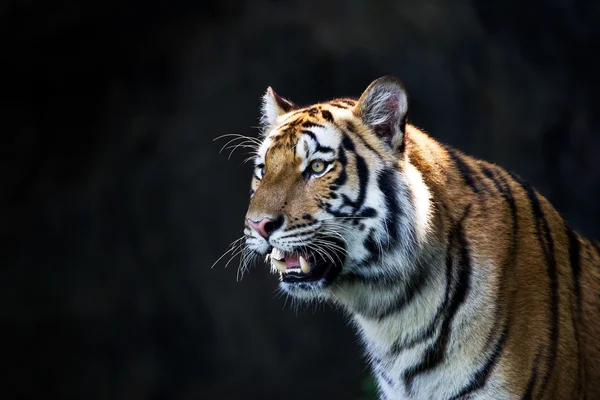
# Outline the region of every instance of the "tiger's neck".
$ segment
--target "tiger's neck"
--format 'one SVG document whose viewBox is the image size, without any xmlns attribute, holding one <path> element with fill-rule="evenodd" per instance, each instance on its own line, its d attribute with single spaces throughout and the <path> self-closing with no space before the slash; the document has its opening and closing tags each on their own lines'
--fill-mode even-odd
<svg viewBox="0 0 600 400">
<path fill-rule="evenodd" d="M 394 175 L 394 182 L 385 183 L 401 189 L 392 194 L 388 193 L 383 205 L 371 204 L 373 208 L 381 210 L 382 216 L 377 229 L 370 239 L 374 242 L 364 259 L 369 261 L 365 264 L 360 262 L 350 268 L 353 279 L 348 279 L 347 275 L 340 279 L 339 288 L 334 290 L 336 300 L 352 314 L 360 325 L 378 323 L 385 325 L 387 316 L 395 316 L 411 321 L 410 313 L 419 312 L 421 319 L 426 317 L 425 312 L 435 313 L 435 306 L 428 307 L 439 297 L 439 289 L 444 286 L 443 276 L 444 266 L 443 254 L 447 227 L 443 226 L 440 209 L 434 205 L 440 202 L 438 186 L 432 191 L 429 185 L 434 185 L 426 174 L 433 170 L 435 166 L 425 166 L 420 154 L 425 151 L 433 151 L 421 140 L 427 137 L 415 128 L 408 126 L 408 133 L 412 139 L 410 145 L 411 152 L 398 161 Z M 397 233 L 397 238 L 393 243 L 388 242 L 392 230 Z M 418 330 L 419 324 L 406 323 L 403 329 L 414 328 Z M 386 215 L 391 210 L 397 210 L 394 216 Z M 395 221 L 393 229 L 388 226 L 389 221 Z M 395 196 L 391 201 L 387 196 Z M 369 181 L 376 182 L 377 178 Z M 395 205 L 389 206 L 392 201 Z"/>
<path fill-rule="evenodd" d="M 412 211 L 402 223 L 415 225 L 415 246 L 407 252 L 408 237 L 391 248 L 375 263 L 369 266 L 369 271 L 403 271 L 391 275 L 361 280 L 345 284 L 335 294 L 336 300 L 349 311 L 358 329 L 381 389 L 390 398 L 397 398 L 401 392 L 408 396 L 418 393 L 425 398 L 441 398 L 447 393 L 457 393 L 464 372 L 459 364 L 444 363 L 440 355 L 445 353 L 446 359 L 465 359 L 463 344 L 468 342 L 470 346 L 485 347 L 480 333 L 489 327 L 472 323 L 481 319 L 481 314 L 490 310 L 477 307 L 466 312 L 459 307 L 464 290 L 463 284 L 471 285 L 478 291 L 487 284 L 484 276 L 481 281 L 469 281 L 462 275 L 471 265 L 471 260 L 459 250 L 466 245 L 462 225 L 470 211 L 469 207 L 463 208 L 459 198 L 455 201 L 450 193 L 444 193 L 444 181 L 436 178 L 436 166 L 423 164 L 426 157 L 421 157 L 422 152 L 437 151 L 435 143 L 430 148 L 416 147 L 429 145 L 425 136 L 417 137 L 412 145 L 415 164 L 408 162 L 403 166 L 405 186 L 410 188 Z M 440 203 L 457 205 L 456 210 L 448 210 L 431 206 Z M 449 337 L 448 327 L 454 324 L 462 326 Z M 441 212 L 456 214 L 451 218 L 442 218 Z M 452 225 L 440 221 L 455 221 Z M 434 370 L 436 375 L 426 374 Z M 403 194 L 399 193 L 399 203 Z"/>
</svg>

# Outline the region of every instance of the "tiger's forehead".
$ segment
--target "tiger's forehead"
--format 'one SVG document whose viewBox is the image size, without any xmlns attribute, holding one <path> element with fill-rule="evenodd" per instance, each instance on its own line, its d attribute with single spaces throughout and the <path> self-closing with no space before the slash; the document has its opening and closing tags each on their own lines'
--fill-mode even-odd
<svg viewBox="0 0 600 400">
<path fill-rule="evenodd" d="M 258 153 L 259 159 L 264 160 L 267 152 L 293 152 L 297 158 L 306 159 L 312 154 L 319 152 L 330 153 L 337 149 L 342 139 L 342 135 L 338 126 L 339 122 L 355 118 L 352 111 L 353 100 L 338 100 L 328 103 L 317 104 L 290 112 L 279 117 L 275 126 L 268 131 L 265 139 L 259 149 Z"/>
</svg>

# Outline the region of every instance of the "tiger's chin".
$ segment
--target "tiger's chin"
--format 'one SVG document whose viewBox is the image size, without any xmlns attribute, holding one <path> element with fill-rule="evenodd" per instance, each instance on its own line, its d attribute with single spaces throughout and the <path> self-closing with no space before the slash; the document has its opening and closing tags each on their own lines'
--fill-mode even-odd
<svg viewBox="0 0 600 400">
<path fill-rule="evenodd" d="M 275 246 L 267 256 L 267 260 L 271 265 L 271 273 L 279 273 L 281 289 L 290 295 L 300 298 L 309 299 L 326 296 L 328 287 L 333 284 L 342 270 L 345 259 L 345 249 L 338 243 L 338 249 L 335 253 L 330 252 L 314 251 L 301 249 L 297 251 L 289 252 L 285 252 Z"/>
</svg>

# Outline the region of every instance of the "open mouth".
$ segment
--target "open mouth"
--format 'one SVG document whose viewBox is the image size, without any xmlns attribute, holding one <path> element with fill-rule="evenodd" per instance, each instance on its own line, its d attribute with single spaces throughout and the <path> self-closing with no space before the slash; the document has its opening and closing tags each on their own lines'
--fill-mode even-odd
<svg viewBox="0 0 600 400">
<path fill-rule="evenodd" d="M 343 264 L 344 258 L 341 251 L 326 254 L 321 251 L 317 252 L 306 251 L 284 252 L 277 248 L 273 248 L 271 252 L 267 257 L 271 263 L 271 269 L 273 273 L 279 271 L 281 280 L 288 283 L 323 281 L 325 283 L 331 283 L 340 272 Z"/>
</svg>

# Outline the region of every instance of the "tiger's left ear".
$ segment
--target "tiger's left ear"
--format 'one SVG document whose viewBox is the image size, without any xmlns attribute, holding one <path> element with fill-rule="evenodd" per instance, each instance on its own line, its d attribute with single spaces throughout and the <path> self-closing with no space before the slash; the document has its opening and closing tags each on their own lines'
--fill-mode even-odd
<svg viewBox="0 0 600 400">
<path fill-rule="evenodd" d="M 263 99 L 262 106 L 261 123 L 263 127 L 268 127 L 274 125 L 278 117 L 296 108 L 296 105 L 276 94 L 272 88 L 268 87 Z"/>
<path fill-rule="evenodd" d="M 353 111 L 356 116 L 362 119 L 364 123 L 371 127 L 376 135 L 395 152 L 403 152 L 404 148 L 406 118 L 408 107 L 408 99 L 405 88 L 401 81 L 395 77 L 385 76 L 372 82 L 363 93 Z"/>
</svg>

